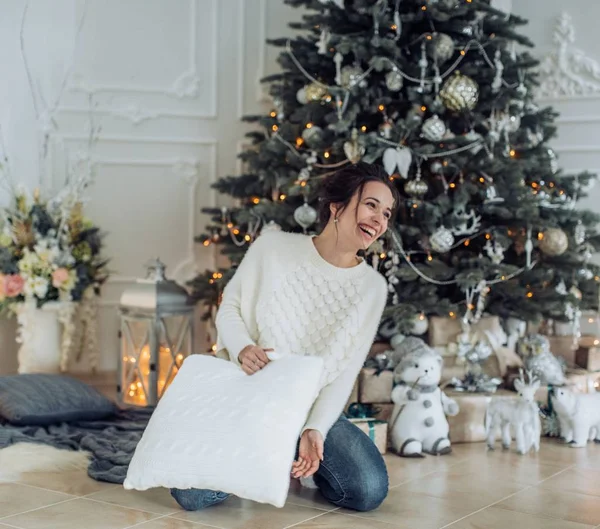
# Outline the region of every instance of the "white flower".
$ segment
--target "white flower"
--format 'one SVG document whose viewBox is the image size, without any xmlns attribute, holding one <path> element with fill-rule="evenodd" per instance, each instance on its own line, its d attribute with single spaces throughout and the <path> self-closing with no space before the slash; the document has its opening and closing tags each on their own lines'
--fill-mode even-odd
<svg viewBox="0 0 600 529">
<path fill-rule="evenodd" d="M 47 294 L 48 290 L 49 284 L 48 280 L 42 277 L 38 276 L 34 276 L 28 278 L 25 283 L 24 290 L 26 297 L 29 298 L 36 296 L 38 299 L 43 300 Z"/>
<path fill-rule="evenodd" d="M 56 260 L 60 253 L 59 249 L 55 242 L 47 239 L 41 239 L 34 247 L 35 251 L 43 263 L 50 264 Z"/>
<path fill-rule="evenodd" d="M 23 256 L 19 262 L 18 265 L 20 271 L 23 276 L 31 276 L 35 269 L 42 268 L 43 264 L 36 253 L 30 251 L 29 249 L 25 248 Z"/>
</svg>

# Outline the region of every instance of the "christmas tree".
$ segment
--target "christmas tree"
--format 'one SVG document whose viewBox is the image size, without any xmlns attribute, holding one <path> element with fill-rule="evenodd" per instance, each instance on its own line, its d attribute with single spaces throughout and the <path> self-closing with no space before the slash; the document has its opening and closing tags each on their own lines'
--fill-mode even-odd
<svg viewBox="0 0 600 529">
<path fill-rule="evenodd" d="M 547 319 L 577 322 L 581 310 L 597 306 L 598 267 L 590 261 L 600 242 L 596 228 L 599 216 L 575 207 L 595 180 L 592 174 L 564 175 L 548 142 L 555 135 L 555 111 L 535 105 L 536 60 L 525 50 L 533 44 L 518 31 L 527 21 L 494 8 L 494 0 L 285 0 L 289 4 L 306 10 L 301 23 L 289 24 L 294 30 L 304 30 L 301 36 L 268 41 L 279 48 L 281 72 L 265 78 L 274 104 L 270 114 L 245 117 L 258 128 L 247 135 L 253 146 L 240 155 L 245 165 L 244 175 L 221 178 L 214 187 L 235 199 L 235 207 L 206 210 L 214 220 L 197 240 L 205 246 L 217 243 L 232 265 L 200 276 L 192 282 L 196 297 L 206 303 L 206 318 L 213 314 L 222 291 L 248 247 L 263 229 L 317 232 L 315 211 L 320 179 L 336 169 L 358 161 L 383 164 L 404 198 L 389 238 L 370 248 L 365 258 L 388 279 L 390 296 L 383 322 L 388 331 L 419 334 L 422 321 L 432 315 L 459 317 L 474 323 L 485 313 L 528 321 Z"/>
</svg>

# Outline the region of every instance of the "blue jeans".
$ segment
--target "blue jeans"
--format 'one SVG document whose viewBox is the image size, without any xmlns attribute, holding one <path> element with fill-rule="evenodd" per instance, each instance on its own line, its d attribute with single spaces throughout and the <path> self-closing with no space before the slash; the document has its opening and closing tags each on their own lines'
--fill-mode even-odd
<svg viewBox="0 0 600 529">
<path fill-rule="evenodd" d="M 324 444 L 324 459 L 314 477 L 315 483 L 324 497 L 334 505 L 358 511 L 369 511 L 378 507 L 386 497 L 388 492 L 388 476 L 384 460 L 376 447 L 369 437 L 344 417 L 340 417 L 329 431 Z M 223 502 L 229 495 L 225 493 L 200 489 L 171 489 L 171 494 L 183 509 L 192 511 L 201 509 Z"/>
</svg>

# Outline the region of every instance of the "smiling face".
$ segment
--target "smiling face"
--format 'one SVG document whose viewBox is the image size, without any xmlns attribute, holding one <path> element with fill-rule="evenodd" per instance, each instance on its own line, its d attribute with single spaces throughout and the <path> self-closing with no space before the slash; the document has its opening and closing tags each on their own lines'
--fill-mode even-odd
<svg viewBox="0 0 600 529">
<path fill-rule="evenodd" d="M 340 240 L 347 246 L 358 249 L 366 249 L 386 232 L 394 204 L 394 200 L 390 188 L 381 182 L 369 181 L 363 186 L 362 193 L 356 192 L 347 207 L 340 212 L 336 206 L 332 204 L 331 209 L 332 217 L 338 219 L 337 226 Z"/>
</svg>

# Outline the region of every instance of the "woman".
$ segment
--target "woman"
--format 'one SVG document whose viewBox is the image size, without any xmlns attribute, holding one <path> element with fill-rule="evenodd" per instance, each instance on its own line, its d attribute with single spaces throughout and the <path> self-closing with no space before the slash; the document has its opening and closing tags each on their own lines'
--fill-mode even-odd
<svg viewBox="0 0 600 529">
<path fill-rule="evenodd" d="M 362 511 L 374 510 L 385 499 L 388 489 L 388 480 L 385 464 L 376 447 L 365 434 L 341 415 L 374 338 L 387 298 L 387 286 L 383 277 L 365 263 L 356 253 L 368 247 L 385 233 L 398 203 L 397 191 L 384 170 L 376 165 L 359 163 L 342 169 L 326 178 L 321 185 L 320 221 L 324 229 L 315 237 L 292 233 L 272 232 L 261 235 L 250 247 L 235 274 L 225 289 L 216 320 L 219 352 L 224 352 L 250 376 L 269 364 L 269 351 L 322 356 L 324 363 L 321 390 L 310 412 L 300 438 L 292 473 L 295 478 L 313 478 L 324 497 L 337 506 Z M 172 489 L 171 494 L 185 510 L 197 510 L 223 501 L 228 495 L 222 492 L 193 489 Z"/>
</svg>

